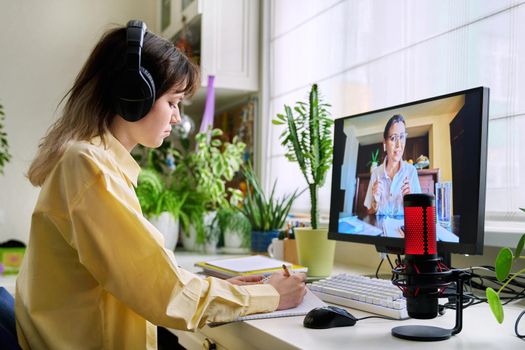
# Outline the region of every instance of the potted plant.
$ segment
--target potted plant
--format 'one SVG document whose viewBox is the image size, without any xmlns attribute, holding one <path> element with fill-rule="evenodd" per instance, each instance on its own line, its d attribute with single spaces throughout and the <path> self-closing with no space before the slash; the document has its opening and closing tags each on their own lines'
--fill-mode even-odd
<svg viewBox="0 0 525 350">
<path fill-rule="evenodd" d="M 246 195 L 242 205 L 239 209 L 246 217 L 250 222 L 252 231 L 251 236 L 251 248 L 253 252 L 267 252 L 267 249 L 273 238 L 278 237 L 279 231 L 284 225 L 287 216 L 294 201 L 302 192 L 294 191 L 291 195 L 283 197 L 279 199 L 275 197 L 275 188 L 277 181 L 274 182 L 269 198 L 267 198 L 250 164 L 242 170 L 247 182 Z"/>
<path fill-rule="evenodd" d="M 5 115 L 3 110 L 3 106 L 4 105 L 0 104 L 0 174 L 3 174 L 3 170 L 6 164 L 10 161 L 11 157 L 10 153 L 9 152 L 9 146 L 6 132 L 3 130 L 4 126 L 4 121 Z"/>
<path fill-rule="evenodd" d="M 379 165 L 379 158 L 378 160 L 379 154 L 379 147 L 375 152 L 371 152 L 371 159 L 367 164 L 367 166 L 370 166 L 370 173 L 372 173 L 375 168 Z"/>
<path fill-rule="evenodd" d="M 210 249 L 217 244 L 220 232 L 215 219 L 217 210 L 221 208 L 227 208 L 233 203 L 237 203 L 243 197 L 239 190 L 226 187 L 226 183 L 232 179 L 241 166 L 243 153 L 246 145 L 234 137 L 232 143 L 227 142 L 223 143 L 219 138 L 223 132 L 219 129 L 213 129 L 206 132 L 201 132 L 196 135 L 196 150 L 191 152 L 187 146 L 183 153 L 175 153 L 175 159 L 176 167 L 173 174 L 175 186 L 179 188 L 180 192 L 191 191 L 191 196 L 203 200 L 202 204 L 197 202 L 188 215 L 193 217 L 190 223 L 182 222 L 186 238 L 195 230 L 196 242 L 201 245 L 207 242 Z M 205 212 L 202 218 L 195 217 L 203 207 Z M 187 212 L 185 207 L 182 212 Z"/>
<path fill-rule="evenodd" d="M 247 217 L 237 209 L 229 207 L 230 208 L 219 209 L 217 216 L 219 226 L 224 239 L 224 250 L 228 253 L 245 253 L 250 244 L 251 224 Z"/>
<path fill-rule="evenodd" d="M 175 250 L 179 233 L 179 219 L 181 216 L 181 209 L 186 200 L 188 194 L 180 196 L 171 188 L 169 188 L 156 170 L 152 168 L 146 168 L 141 171 L 138 178 L 138 183 L 136 191 L 143 213 L 154 226 L 164 235 L 166 249 Z"/>
<path fill-rule="evenodd" d="M 525 234 L 521 236 L 513 255 L 511 248 L 506 247 L 502 248 L 499 252 L 496 258 L 495 265 L 496 278 L 501 282 L 504 283 L 497 292 L 493 288 L 489 287 L 486 290 L 486 296 L 491 310 L 497 321 L 501 324 L 504 318 L 504 313 L 502 304 L 500 298 L 500 294 L 510 282 L 514 280 L 518 276 L 525 275 L 525 268 L 511 274 L 511 270 L 514 262 L 518 259 L 525 259 L 525 256 L 521 256 L 525 242 Z M 515 330 L 517 335 L 519 335 L 516 326 Z M 519 208 L 523 211 L 525 211 L 525 209 Z M 523 310 L 522 314 L 525 313 Z"/>
<path fill-rule="evenodd" d="M 286 126 L 280 136 L 282 144 L 286 149 L 286 156 L 288 160 L 298 163 L 309 189 L 311 206 L 310 213 L 311 227 L 298 229 L 295 230 L 297 243 L 299 262 L 309 268 L 309 274 L 313 276 L 326 276 L 331 273 L 335 249 L 335 242 L 327 239 L 327 229 L 318 229 L 318 222 L 319 216 L 317 204 L 318 189 L 325 183 L 327 170 L 331 167 L 332 151 L 332 142 L 331 129 L 333 121 L 328 110 L 329 104 L 323 103 L 319 97 L 317 84 L 313 84 L 310 91 L 308 102 L 297 102 L 293 109 L 285 104 L 285 114 L 278 114 L 272 122 L 273 124 Z"/>
</svg>

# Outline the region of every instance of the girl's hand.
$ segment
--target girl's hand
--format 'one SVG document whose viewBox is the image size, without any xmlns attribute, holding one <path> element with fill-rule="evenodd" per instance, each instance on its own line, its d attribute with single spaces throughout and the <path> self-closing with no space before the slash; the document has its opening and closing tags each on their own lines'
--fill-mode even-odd
<svg viewBox="0 0 525 350">
<path fill-rule="evenodd" d="M 376 180 L 373 185 L 372 189 L 372 193 L 375 201 L 377 202 L 375 203 L 379 203 L 381 198 L 382 193 L 382 189 L 381 182 L 378 180 Z"/>
<path fill-rule="evenodd" d="M 268 282 L 271 285 L 276 289 L 280 296 L 279 304 L 277 308 L 279 310 L 291 308 L 298 306 L 302 301 L 306 292 L 306 288 L 305 283 L 306 279 L 306 275 L 302 273 L 295 273 L 287 277 L 281 272 L 272 274 Z"/>
</svg>

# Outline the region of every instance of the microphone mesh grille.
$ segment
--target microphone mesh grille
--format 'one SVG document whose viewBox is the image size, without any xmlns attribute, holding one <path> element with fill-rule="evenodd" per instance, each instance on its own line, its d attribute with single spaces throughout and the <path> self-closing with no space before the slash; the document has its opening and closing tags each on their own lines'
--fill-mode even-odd
<svg viewBox="0 0 525 350">
<path fill-rule="evenodd" d="M 404 210 L 405 216 L 405 254 L 420 255 L 436 254 L 436 237 L 435 214 L 435 207 L 409 207 L 405 206 Z"/>
</svg>

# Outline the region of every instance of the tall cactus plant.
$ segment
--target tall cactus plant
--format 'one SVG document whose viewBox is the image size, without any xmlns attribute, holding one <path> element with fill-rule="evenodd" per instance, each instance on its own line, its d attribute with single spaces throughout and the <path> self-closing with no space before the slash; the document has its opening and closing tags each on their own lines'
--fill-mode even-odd
<svg viewBox="0 0 525 350">
<path fill-rule="evenodd" d="M 284 105 L 285 114 L 278 114 L 271 122 L 276 125 L 287 125 L 280 137 L 281 143 L 287 150 L 285 154 L 288 160 L 298 163 L 301 171 L 308 185 L 311 203 L 311 225 L 314 230 L 318 228 L 319 213 L 317 204 L 318 190 L 325 182 L 327 172 L 331 165 L 332 153 L 332 138 L 331 129 L 333 121 L 328 110 L 329 104 L 323 102 L 319 96 L 317 84 L 313 84 L 310 91 L 308 103 L 298 101 L 293 108 Z"/>
</svg>

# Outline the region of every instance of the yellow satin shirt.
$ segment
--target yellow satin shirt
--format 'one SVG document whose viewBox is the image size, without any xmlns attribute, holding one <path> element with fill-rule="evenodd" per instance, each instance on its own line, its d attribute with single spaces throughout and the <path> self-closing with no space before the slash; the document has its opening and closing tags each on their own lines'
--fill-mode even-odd
<svg viewBox="0 0 525 350">
<path fill-rule="evenodd" d="M 226 321 L 245 314 L 272 311 L 278 306 L 279 295 L 273 287 L 265 284 L 237 286 L 216 278 L 203 279 L 178 267 L 173 252 L 163 249 L 163 236 L 143 217 L 134 189 L 140 168 L 120 142 L 108 133 L 105 147 L 98 137 L 89 142 L 76 142 L 71 144 L 43 185 L 32 218 L 29 243 L 17 282 L 15 310 L 19 343 L 25 349 L 156 349 L 156 325 L 192 331 L 209 321 Z"/>
</svg>

